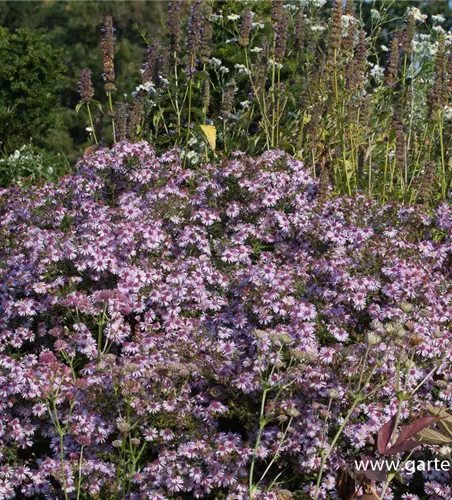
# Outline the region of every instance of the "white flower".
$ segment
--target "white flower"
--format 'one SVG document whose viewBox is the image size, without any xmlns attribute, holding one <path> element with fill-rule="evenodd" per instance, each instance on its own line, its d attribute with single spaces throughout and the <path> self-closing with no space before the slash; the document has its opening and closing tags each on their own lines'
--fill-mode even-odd
<svg viewBox="0 0 452 500">
<path fill-rule="evenodd" d="M 212 66 L 219 67 L 221 66 L 222 62 L 220 59 L 216 58 L 211 58 L 209 61 L 209 62 Z"/>
<path fill-rule="evenodd" d="M 240 102 L 240 105 L 245 109 L 249 108 L 250 104 L 251 104 L 249 100 L 245 100 L 245 101 Z"/>
<path fill-rule="evenodd" d="M 250 49 L 250 52 L 257 53 L 259 53 L 263 51 L 264 50 L 260 47 L 252 47 L 254 48 Z"/>
<path fill-rule="evenodd" d="M 315 31 L 320 31 L 320 32 L 325 30 L 325 27 L 320 25 L 313 25 L 315 26 L 311 26 L 311 30 L 317 32 Z"/>
<path fill-rule="evenodd" d="M 94 131 L 93 130 L 92 127 L 86 127 L 86 131 L 90 133 Z"/>
<path fill-rule="evenodd" d="M 217 21 L 222 19 L 224 17 L 220 14 L 212 14 L 210 19 L 213 21 Z"/>
<path fill-rule="evenodd" d="M 262 29 L 266 26 L 265 25 L 264 23 L 254 22 L 252 24 L 252 28 L 257 29 Z"/>
<path fill-rule="evenodd" d="M 381 47 L 382 51 L 387 52 L 389 51 L 389 48 L 387 46 L 383 45 L 381 45 Z"/>
<path fill-rule="evenodd" d="M 447 456 L 451 454 L 452 453 L 452 449 L 450 446 L 446 445 L 444 445 L 438 450 L 439 454 L 443 456 Z"/>
<path fill-rule="evenodd" d="M 234 38 L 226 40 L 227 45 L 228 44 L 237 42 L 237 38 Z"/>
<path fill-rule="evenodd" d="M 348 29 L 348 27 L 350 24 L 352 25 L 356 24 L 357 20 L 353 15 L 349 14 L 344 14 L 346 15 L 342 15 L 342 22 L 343 26 L 345 25 Z"/>
<path fill-rule="evenodd" d="M 229 73 L 229 69 L 227 67 L 223 66 L 222 65 L 219 69 L 220 72 L 224 74 Z"/>
<path fill-rule="evenodd" d="M 199 160 L 199 155 L 194 151 L 189 151 L 186 155 L 187 159 L 191 161 L 193 163 L 197 163 Z"/>
<path fill-rule="evenodd" d="M 371 9 L 371 18 L 376 21 L 378 21 L 381 17 L 381 16 L 379 11 L 375 9 Z"/>
<path fill-rule="evenodd" d="M 156 90 L 153 83 L 150 81 L 148 81 L 136 87 L 135 92 L 134 91 L 135 95 L 140 91 L 143 90 L 147 92 L 148 93 L 156 93 Z"/>
<path fill-rule="evenodd" d="M 235 69 L 238 69 L 239 74 L 244 74 L 249 75 L 251 72 L 242 64 L 235 64 Z"/>
<path fill-rule="evenodd" d="M 452 107 L 450 106 L 445 106 L 444 109 L 444 114 L 445 118 L 449 120 L 452 119 Z"/>
<path fill-rule="evenodd" d="M 237 14 L 230 14 L 229 16 L 228 14 L 228 19 L 232 21 L 235 21 L 240 19 L 240 16 Z"/>
<path fill-rule="evenodd" d="M 439 33 L 445 33 L 445 31 L 441 26 L 437 25 L 432 28 L 433 30 Z"/>
<path fill-rule="evenodd" d="M 427 15 L 422 14 L 420 10 L 418 8 L 414 7 L 409 7 L 407 10 L 407 14 L 413 16 L 415 20 L 422 21 L 424 21 L 427 17 Z"/>
<path fill-rule="evenodd" d="M 432 15 L 432 20 L 438 23 L 442 23 L 445 22 L 446 18 L 439 14 L 436 15 Z"/>
<path fill-rule="evenodd" d="M 383 80 L 384 76 L 384 68 L 378 65 L 374 65 L 368 74 L 372 77 L 378 82 L 380 82 Z"/>
<path fill-rule="evenodd" d="M 272 59 L 271 58 L 268 62 L 269 67 L 270 66 L 273 66 L 273 64 L 276 68 L 281 69 L 283 68 L 283 65 L 280 63 L 278 63 Z"/>
</svg>

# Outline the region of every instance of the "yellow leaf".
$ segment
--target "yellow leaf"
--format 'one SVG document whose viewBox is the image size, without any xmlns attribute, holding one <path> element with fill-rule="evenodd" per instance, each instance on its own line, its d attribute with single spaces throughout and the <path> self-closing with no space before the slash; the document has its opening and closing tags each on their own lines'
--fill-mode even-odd
<svg viewBox="0 0 452 500">
<path fill-rule="evenodd" d="M 216 147 L 216 130 L 215 126 L 211 125 L 201 125 L 200 127 L 206 136 L 212 150 L 215 151 Z"/>
</svg>

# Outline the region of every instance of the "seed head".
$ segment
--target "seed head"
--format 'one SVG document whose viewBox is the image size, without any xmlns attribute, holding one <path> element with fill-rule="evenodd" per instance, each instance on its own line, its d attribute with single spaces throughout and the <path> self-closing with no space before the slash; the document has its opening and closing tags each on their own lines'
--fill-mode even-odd
<svg viewBox="0 0 452 500">
<path fill-rule="evenodd" d="M 201 0 L 198 0 L 192 5 L 191 10 L 190 19 L 188 27 L 187 48 L 187 58 L 186 71 L 188 78 L 192 77 L 198 61 L 198 53 L 201 42 L 201 19 L 203 6 Z"/>
<path fill-rule="evenodd" d="M 399 36 L 397 33 L 392 40 L 391 45 L 390 54 L 386 71 L 385 81 L 386 85 L 392 87 L 395 85 L 397 78 L 398 65 L 399 55 Z"/>
<path fill-rule="evenodd" d="M 286 11 L 282 8 L 282 4 L 279 0 L 275 0 L 273 3 L 274 7 L 272 13 L 273 13 L 275 36 L 275 61 L 279 63 L 283 60 L 285 55 L 286 49 L 289 30 L 289 17 Z"/>
<path fill-rule="evenodd" d="M 114 59 L 115 43 L 113 21 L 111 16 L 106 16 L 103 29 L 104 33 L 104 37 L 102 42 L 103 56 L 103 78 L 105 82 L 104 88 L 108 94 L 117 90 L 115 83 L 115 76 Z"/>
<path fill-rule="evenodd" d="M 226 88 L 223 94 L 222 112 L 221 113 L 222 117 L 225 119 L 229 118 L 233 110 L 235 101 L 235 94 L 237 89 L 235 80 L 233 78 Z"/>
<path fill-rule="evenodd" d="M 169 49 L 174 63 L 178 62 L 178 55 L 181 50 L 181 17 L 180 13 L 181 9 L 180 5 L 180 0 L 177 0 L 169 2 L 168 7 L 168 18 L 167 27 L 169 38 Z"/>
<path fill-rule="evenodd" d="M 148 48 L 147 53 L 147 57 L 146 61 L 144 65 L 142 76 L 142 83 L 151 82 L 157 83 L 156 82 L 158 54 L 160 44 L 159 40 L 154 38 Z"/>
<path fill-rule="evenodd" d="M 115 128 L 117 140 L 122 141 L 126 140 L 127 126 L 127 108 L 125 102 L 118 102 L 116 108 L 114 120 L 115 120 Z"/>
<path fill-rule="evenodd" d="M 407 55 L 411 55 L 413 50 L 412 42 L 414 38 L 415 32 L 416 23 L 414 15 L 411 12 L 408 16 L 406 23 L 406 27 L 404 31 L 403 47 L 404 51 Z"/>
<path fill-rule="evenodd" d="M 92 81 L 91 79 L 92 73 L 90 69 L 83 69 L 80 73 L 80 77 L 78 87 L 82 103 L 83 102 L 90 103 L 94 96 L 94 90 L 92 85 Z"/>
<path fill-rule="evenodd" d="M 202 5 L 200 21 L 201 35 L 201 40 L 199 52 L 199 57 L 202 63 L 205 64 L 209 61 L 211 54 L 213 31 L 211 18 L 212 16 L 212 7 L 209 2 L 203 2 Z"/>
<path fill-rule="evenodd" d="M 299 15 L 296 27 L 295 36 L 295 44 L 299 51 L 300 50 L 304 50 L 306 31 L 306 18 L 304 13 L 302 9 L 299 10 Z"/>
<path fill-rule="evenodd" d="M 342 28 L 342 0 L 337 0 L 337 1 L 333 8 L 330 23 L 330 45 L 331 53 L 334 53 L 335 50 L 339 50 L 341 42 Z"/>
<path fill-rule="evenodd" d="M 252 25 L 252 14 L 250 9 L 246 8 L 242 15 L 242 22 L 240 26 L 239 44 L 245 47 L 249 45 L 250 41 L 250 36 Z"/>
</svg>

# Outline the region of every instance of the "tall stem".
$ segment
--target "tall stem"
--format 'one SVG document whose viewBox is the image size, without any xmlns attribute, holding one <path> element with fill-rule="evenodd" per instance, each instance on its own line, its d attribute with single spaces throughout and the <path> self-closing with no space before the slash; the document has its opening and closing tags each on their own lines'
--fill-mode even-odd
<svg viewBox="0 0 452 500">
<path fill-rule="evenodd" d="M 93 136 L 94 141 L 97 146 L 98 142 L 96 135 L 93 121 L 92 116 L 91 110 L 90 109 L 90 105 L 88 101 L 86 104 L 88 113 L 90 126 Z"/>
<path fill-rule="evenodd" d="M 109 106 L 111 114 L 112 124 L 112 128 L 113 142 L 116 143 L 116 134 L 114 117 L 114 113 L 112 99 L 112 93 L 110 92 L 107 93 L 108 96 Z"/>
</svg>

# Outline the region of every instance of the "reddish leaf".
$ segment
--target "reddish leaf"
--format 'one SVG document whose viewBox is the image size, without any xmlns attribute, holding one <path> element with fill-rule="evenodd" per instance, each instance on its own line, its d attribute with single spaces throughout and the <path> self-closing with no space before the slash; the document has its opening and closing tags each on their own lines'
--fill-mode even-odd
<svg viewBox="0 0 452 500">
<path fill-rule="evenodd" d="M 391 437 L 393 433 L 396 421 L 396 415 L 394 415 L 380 430 L 378 434 L 377 446 L 380 454 L 384 454 L 390 441 Z"/>
<path fill-rule="evenodd" d="M 419 432 L 425 428 L 440 420 L 436 417 L 424 417 L 418 419 L 414 421 L 410 424 L 406 426 L 402 427 L 400 431 L 396 441 L 395 440 L 394 446 L 403 443 L 408 440 L 414 436 Z"/>
<path fill-rule="evenodd" d="M 422 443 L 418 441 L 414 440 L 407 440 L 409 441 L 405 441 L 398 444 L 397 443 L 393 446 L 388 449 L 383 455 L 392 455 L 407 451 L 409 451 L 417 447 L 422 445 Z"/>
<path fill-rule="evenodd" d="M 367 479 L 367 480 L 380 482 L 385 481 L 388 475 L 388 469 L 387 465 L 385 461 L 379 460 L 369 456 L 364 456 L 360 462 L 361 467 L 357 468 L 355 462 L 355 474 L 359 482 L 362 483 Z"/>
</svg>

